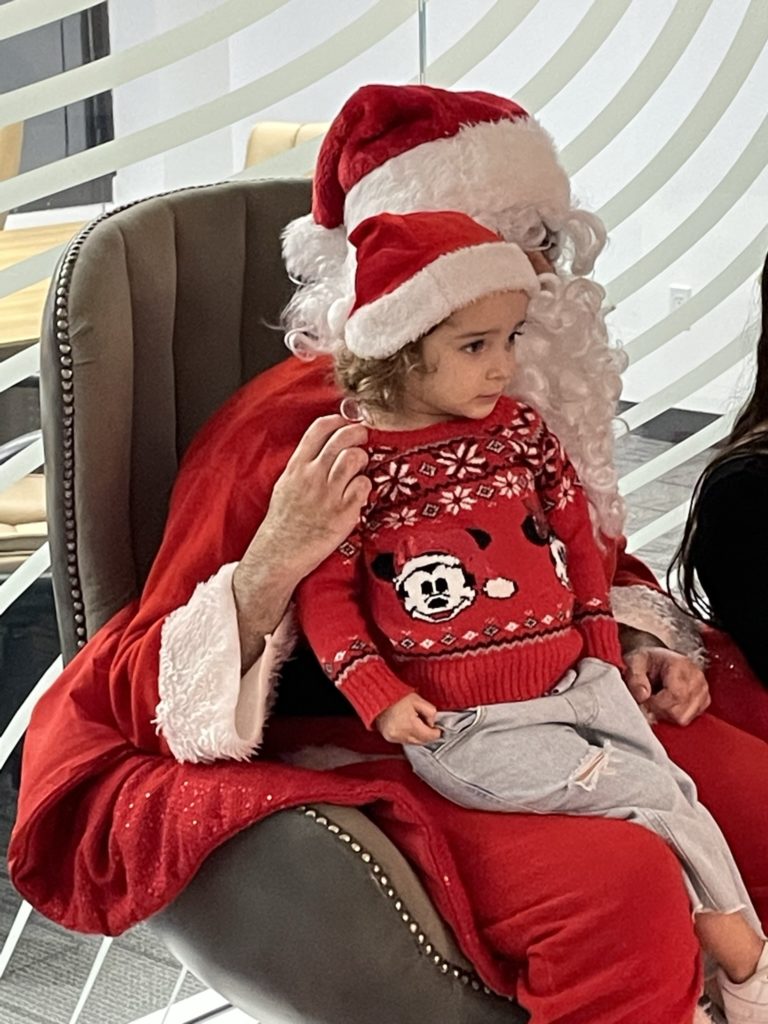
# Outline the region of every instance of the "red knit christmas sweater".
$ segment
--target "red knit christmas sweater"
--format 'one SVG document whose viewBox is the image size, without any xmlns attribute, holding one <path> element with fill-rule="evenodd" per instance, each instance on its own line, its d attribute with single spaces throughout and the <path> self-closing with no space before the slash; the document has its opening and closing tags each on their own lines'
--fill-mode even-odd
<svg viewBox="0 0 768 1024">
<path fill-rule="evenodd" d="M 442 710 L 526 699 L 543 695 L 581 657 L 594 656 L 622 667 L 617 628 L 610 611 L 607 584 L 581 484 L 560 443 L 532 407 L 503 397 L 485 420 L 456 419 L 411 432 L 370 430 L 368 472 L 374 487 L 358 528 L 301 586 L 298 596 L 299 621 L 323 668 L 369 727 L 381 712 L 415 689 Z"/>
</svg>

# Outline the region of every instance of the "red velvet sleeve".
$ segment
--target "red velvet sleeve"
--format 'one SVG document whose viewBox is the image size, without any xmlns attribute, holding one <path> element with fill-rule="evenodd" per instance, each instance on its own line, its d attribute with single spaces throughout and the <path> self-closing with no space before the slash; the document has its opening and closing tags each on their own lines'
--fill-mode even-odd
<svg viewBox="0 0 768 1024">
<path fill-rule="evenodd" d="M 208 579 L 224 564 L 239 560 L 264 516 L 263 497 L 227 479 L 227 466 L 207 472 L 181 473 L 172 497 L 168 520 L 162 543 L 135 614 L 123 632 L 109 670 L 109 686 L 114 716 L 123 735 L 134 745 L 147 752 L 169 753 L 167 745 L 153 723 L 159 698 L 158 681 L 161 632 L 166 617 L 189 600 L 197 584 Z"/>
</svg>

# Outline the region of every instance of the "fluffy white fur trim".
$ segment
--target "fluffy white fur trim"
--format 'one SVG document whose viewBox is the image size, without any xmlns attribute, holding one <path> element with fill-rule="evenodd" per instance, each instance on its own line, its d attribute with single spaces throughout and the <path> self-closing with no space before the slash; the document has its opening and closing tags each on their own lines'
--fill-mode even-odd
<svg viewBox="0 0 768 1024">
<path fill-rule="evenodd" d="M 309 280 L 316 281 L 339 272 L 347 254 L 346 232 L 343 226 L 333 229 L 323 227 L 315 222 L 311 213 L 289 222 L 282 234 L 282 249 L 285 265 L 290 276 L 304 281 Z"/>
<path fill-rule="evenodd" d="M 421 336 L 459 309 L 486 295 L 505 290 L 525 290 L 530 297 L 539 291 L 538 279 L 528 259 L 517 245 L 499 242 L 489 242 L 444 254 L 420 270 L 395 290 L 357 309 L 348 320 L 344 336 L 347 347 L 356 355 L 368 358 L 385 358 Z"/>
<path fill-rule="evenodd" d="M 642 585 L 613 587 L 611 594 L 613 613 L 618 622 L 655 635 L 670 649 L 687 656 L 700 667 L 706 666 L 706 657 L 699 626 L 696 620 L 679 609 L 669 596 Z"/>
<path fill-rule="evenodd" d="M 169 614 L 162 627 L 159 663 L 159 701 L 154 720 L 177 760 L 184 762 L 208 762 L 218 759 L 247 760 L 258 748 L 271 702 L 273 686 L 278 669 L 293 646 L 292 624 L 288 615 L 267 639 L 265 651 L 255 665 L 241 678 L 241 653 L 231 578 L 237 563 L 228 563 L 208 580 L 198 585 L 187 604 Z"/>
<path fill-rule="evenodd" d="M 344 220 L 348 233 L 365 218 L 381 212 L 401 213 L 416 210 L 459 210 L 493 228 L 495 215 L 501 215 L 511 206 L 532 205 L 539 208 L 543 206 L 564 217 L 571 208 L 570 182 L 560 163 L 551 136 L 531 117 L 463 126 L 453 137 L 426 142 L 392 158 L 370 172 L 350 189 L 346 198 Z"/>
</svg>

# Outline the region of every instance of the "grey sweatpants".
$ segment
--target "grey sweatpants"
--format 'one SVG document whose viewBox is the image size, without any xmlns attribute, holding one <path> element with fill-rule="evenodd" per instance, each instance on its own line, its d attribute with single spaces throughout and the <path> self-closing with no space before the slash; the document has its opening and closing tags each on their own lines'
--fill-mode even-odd
<svg viewBox="0 0 768 1024">
<path fill-rule="evenodd" d="M 421 746 L 405 745 L 405 753 L 417 775 L 443 795 L 461 806 L 499 812 L 580 815 L 625 819 L 655 831 L 669 844 L 681 861 L 694 912 L 742 910 L 760 936 L 763 931 L 723 835 L 709 812 L 699 803 L 693 781 L 671 761 L 624 684 L 616 667 L 588 657 L 567 673 L 549 693 L 541 698 L 438 713 L 436 724 L 444 731 L 441 740 Z"/>
</svg>

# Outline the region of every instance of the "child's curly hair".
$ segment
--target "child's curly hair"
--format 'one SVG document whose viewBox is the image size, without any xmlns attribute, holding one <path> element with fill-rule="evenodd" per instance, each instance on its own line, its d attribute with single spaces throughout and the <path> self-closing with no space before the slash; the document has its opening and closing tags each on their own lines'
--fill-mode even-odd
<svg viewBox="0 0 768 1024">
<path fill-rule="evenodd" d="M 335 375 L 337 383 L 345 393 L 355 398 L 364 407 L 369 407 L 383 411 L 401 411 L 405 390 L 406 377 L 413 372 L 429 372 L 423 358 L 423 341 L 426 335 L 406 345 L 391 356 L 383 359 L 366 358 L 355 355 L 345 345 L 341 345 L 335 354 Z"/>
</svg>

